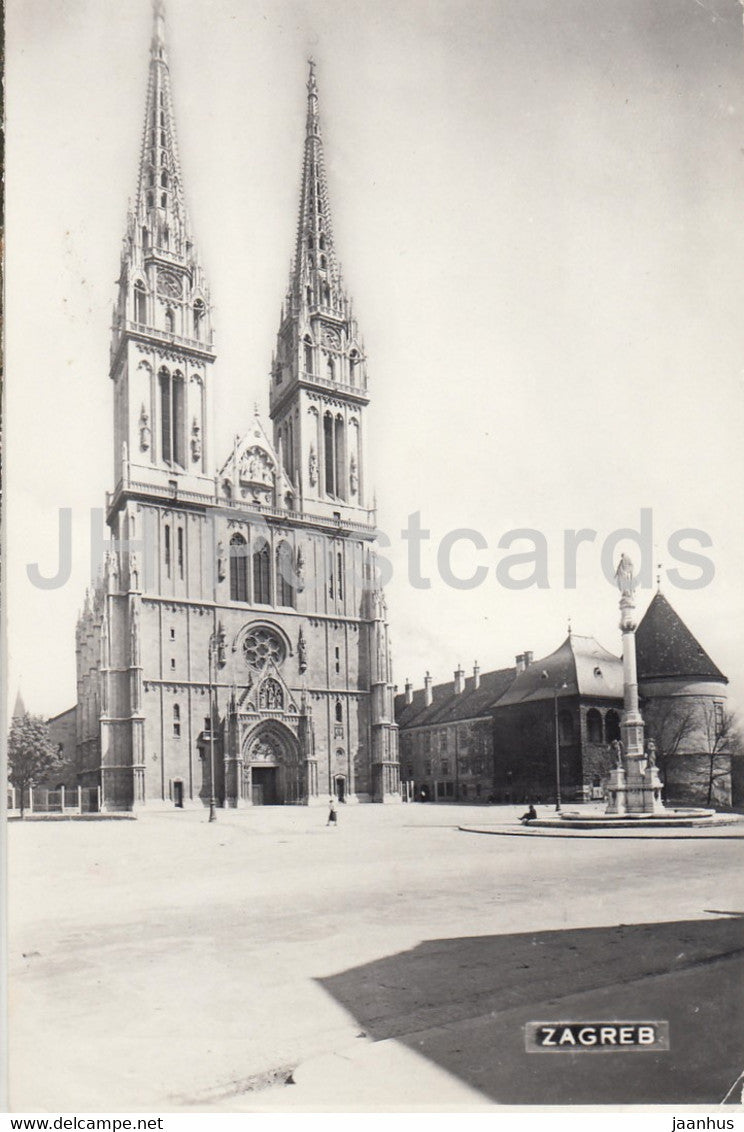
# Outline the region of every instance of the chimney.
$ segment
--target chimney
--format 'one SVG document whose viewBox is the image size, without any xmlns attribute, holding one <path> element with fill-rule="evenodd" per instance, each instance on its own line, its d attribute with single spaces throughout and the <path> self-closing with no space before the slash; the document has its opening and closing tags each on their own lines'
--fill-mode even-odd
<svg viewBox="0 0 744 1132">
<path fill-rule="evenodd" d="M 454 691 L 457 696 L 465 690 L 465 673 L 460 664 L 454 673 Z"/>
<path fill-rule="evenodd" d="M 515 657 L 515 662 L 516 670 L 517 674 L 524 672 L 526 668 L 525 659 L 524 654 L 520 654 Z"/>
<path fill-rule="evenodd" d="M 525 669 L 529 667 L 533 661 L 534 656 L 534 652 L 531 650 L 524 652 L 524 665 Z"/>
<path fill-rule="evenodd" d="M 406 705 L 411 705 L 413 698 L 413 685 L 410 680 L 406 679 L 405 686 L 405 701 Z"/>
<path fill-rule="evenodd" d="M 433 700 L 432 687 L 432 679 L 428 671 L 424 678 L 425 701 L 426 706 L 430 706 Z"/>
<path fill-rule="evenodd" d="M 473 674 L 474 688 L 477 689 L 480 687 L 480 668 L 478 662 L 474 662 Z"/>
</svg>

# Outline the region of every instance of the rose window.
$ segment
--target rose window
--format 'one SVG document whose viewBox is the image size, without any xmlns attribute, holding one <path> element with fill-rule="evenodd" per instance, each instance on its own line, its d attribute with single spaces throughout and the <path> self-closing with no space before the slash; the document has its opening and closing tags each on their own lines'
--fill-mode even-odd
<svg viewBox="0 0 744 1132">
<path fill-rule="evenodd" d="M 252 630 L 246 635 L 243 641 L 243 650 L 245 659 L 248 666 L 254 669 L 262 669 L 269 661 L 279 666 L 285 658 L 285 651 L 283 643 L 277 634 L 268 628 L 261 627 Z"/>
</svg>

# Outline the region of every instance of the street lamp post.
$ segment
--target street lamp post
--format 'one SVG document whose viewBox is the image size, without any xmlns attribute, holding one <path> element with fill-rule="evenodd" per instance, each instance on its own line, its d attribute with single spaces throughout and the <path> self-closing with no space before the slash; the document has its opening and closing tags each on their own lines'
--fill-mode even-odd
<svg viewBox="0 0 744 1132">
<path fill-rule="evenodd" d="M 218 642 L 218 632 L 213 632 L 210 636 L 208 650 L 209 684 L 210 737 L 209 741 L 210 757 L 210 785 L 209 822 L 216 822 L 215 771 L 214 744 L 215 717 L 213 699 L 213 672 L 214 652 Z"/>
<path fill-rule="evenodd" d="M 561 788 L 560 765 L 560 743 L 558 709 L 558 700 L 559 690 L 567 688 L 567 683 L 563 682 L 562 684 L 554 686 L 552 690 L 554 701 L 554 726 L 555 760 L 556 802 L 555 807 L 556 813 L 561 813 Z M 547 670 L 541 673 L 541 679 L 546 680 L 549 678 Z"/>
</svg>

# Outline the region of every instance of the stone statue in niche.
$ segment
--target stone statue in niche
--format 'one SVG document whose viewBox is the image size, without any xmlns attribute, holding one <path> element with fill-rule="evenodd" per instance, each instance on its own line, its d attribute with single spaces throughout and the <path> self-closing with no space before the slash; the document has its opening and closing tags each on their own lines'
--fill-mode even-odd
<svg viewBox="0 0 744 1132">
<path fill-rule="evenodd" d="M 317 483 L 317 458 L 314 445 L 311 445 L 310 450 L 308 471 L 310 484 L 314 487 Z"/>
<path fill-rule="evenodd" d="M 201 429 L 195 416 L 193 420 L 191 443 L 192 459 L 195 463 L 200 460 L 202 455 Z"/>
<path fill-rule="evenodd" d="M 647 764 L 649 768 L 656 767 L 656 742 L 652 739 L 648 741 L 646 753 L 647 757 Z"/>
<path fill-rule="evenodd" d="M 142 404 L 139 422 L 140 446 L 140 450 L 144 452 L 149 450 L 151 445 L 151 431 L 149 423 L 149 417 L 144 402 Z"/>
<path fill-rule="evenodd" d="M 243 455 L 240 465 L 239 476 L 241 482 L 271 484 L 273 480 L 273 465 L 267 453 L 254 446 Z"/>
<path fill-rule="evenodd" d="M 218 581 L 224 581 L 226 576 L 225 553 L 224 543 L 220 540 L 217 545 L 217 573 Z"/>
<path fill-rule="evenodd" d="M 135 552 L 131 551 L 129 557 L 130 590 L 139 590 L 139 570 L 137 557 Z"/>
<path fill-rule="evenodd" d="M 227 476 L 224 479 L 222 484 L 224 492 L 228 499 L 232 499 L 233 493 L 233 482 L 231 477 Z"/>
<path fill-rule="evenodd" d="M 275 710 L 283 708 L 283 692 L 281 687 L 277 681 L 272 678 L 268 678 L 263 683 L 259 691 L 259 708 L 267 710 Z"/>
<path fill-rule="evenodd" d="M 295 567 L 296 581 L 296 588 L 298 592 L 303 592 L 305 585 L 305 561 L 302 543 L 299 543 L 296 552 L 296 563 Z"/>
<path fill-rule="evenodd" d="M 304 673 L 307 668 L 307 648 L 303 629 L 300 627 L 297 646 L 298 660 L 299 669 L 300 673 Z"/>
<path fill-rule="evenodd" d="M 118 583 L 119 571 L 118 556 L 115 550 L 108 553 L 108 570 L 109 592 L 114 592 L 118 591 Z"/>
<path fill-rule="evenodd" d="M 352 495 L 356 495 L 358 488 L 358 475 L 357 464 L 355 456 L 352 454 L 350 461 L 350 470 L 349 474 L 350 488 Z"/>
<path fill-rule="evenodd" d="M 223 668 L 226 664 L 226 636 L 224 628 L 221 622 L 219 622 L 216 640 L 216 658 L 218 667 Z"/>
<path fill-rule="evenodd" d="M 616 766 L 622 770 L 623 764 L 623 745 L 621 741 L 616 739 L 611 744 L 612 751 L 615 758 Z"/>
</svg>

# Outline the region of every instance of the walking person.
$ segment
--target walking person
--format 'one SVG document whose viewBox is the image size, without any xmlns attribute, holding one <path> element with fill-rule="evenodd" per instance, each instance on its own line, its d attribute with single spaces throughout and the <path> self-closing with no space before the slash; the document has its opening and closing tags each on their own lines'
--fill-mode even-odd
<svg viewBox="0 0 744 1132">
<path fill-rule="evenodd" d="M 329 811 L 327 825 L 331 825 L 337 826 L 337 813 L 334 799 L 332 796 L 329 800 Z"/>
</svg>

